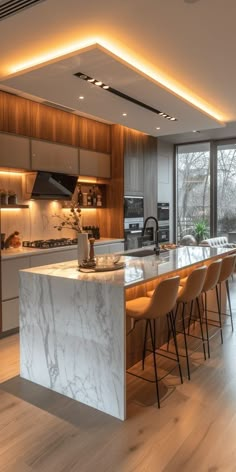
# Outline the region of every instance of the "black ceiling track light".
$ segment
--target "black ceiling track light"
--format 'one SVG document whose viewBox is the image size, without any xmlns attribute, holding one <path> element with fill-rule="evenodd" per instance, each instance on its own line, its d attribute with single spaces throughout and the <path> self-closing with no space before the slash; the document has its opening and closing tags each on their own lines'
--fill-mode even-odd
<svg viewBox="0 0 236 472">
<path fill-rule="evenodd" d="M 24 9 L 25 9 L 46 0 L 1 0 L 0 3 L 0 20 L 6 19 L 8 17 L 17 13 L 18 13 Z"/>
<path fill-rule="evenodd" d="M 176 118 L 169 115 L 142 102 L 123 93 L 98 80 L 80 72 L 73 74 L 77 77 L 92 84 L 101 88 L 111 93 L 131 102 L 156 114 L 171 121 L 177 121 L 177 119 Z"/>
</svg>

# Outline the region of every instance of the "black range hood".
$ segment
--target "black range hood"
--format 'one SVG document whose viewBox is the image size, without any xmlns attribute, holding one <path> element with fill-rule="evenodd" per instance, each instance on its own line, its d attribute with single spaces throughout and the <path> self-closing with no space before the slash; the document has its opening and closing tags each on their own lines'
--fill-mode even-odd
<svg viewBox="0 0 236 472">
<path fill-rule="evenodd" d="M 71 200 L 73 196 L 76 186 L 77 180 L 77 176 L 58 173 L 46 171 L 36 171 L 38 172 L 29 173 L 25 175 L 25 199 L 52 200 Z"/>
</svg>

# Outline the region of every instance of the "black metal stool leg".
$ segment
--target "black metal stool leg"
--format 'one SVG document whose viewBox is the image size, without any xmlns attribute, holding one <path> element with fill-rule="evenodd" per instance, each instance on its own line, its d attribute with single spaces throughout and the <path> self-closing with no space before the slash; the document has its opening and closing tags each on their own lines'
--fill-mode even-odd
<svg viewBox="0 0 236 472">
<path fill-rule="evenodd" d="M 158 378 L 157 373 L 156 356 L 156 352 L 155 354 L 156 346 L 156 335 L 155 324 L 155 320 L 153 320 L 153 333 L 152 330 L 151 321 L 149 320 L 150 331 L 151 337 L 152 346 L 153 358 L 154 368 L 155 376 L 156 390 L 157 398 L 158 408 L 160 408 L 160 398 L 159 393 Z"/>
<path fill-rule="evenodd" d="M 223 345 L 223 340 L 222 323 L 221 308 L 222 304 L 221 289 L 221 284 L 219 284 L 219 290 L 218 292 L 218 287 L 216 286 L 217 303 L 219 308 L 219 320 L 220 328 L 221 338 L 221 342 Z"/>
<path fill-rule="evenodd" d="M 192 318 L 193 306 L 193 300 L 191 303 L 190 313 L 188 323 L 188 335 L 190 331 L 190 326 Z"/>
<path fill-rule="evenodd" d="M 205 316 L 206 334 L 207 341 L 208 357 L 209 359 L 210 357 L 210 350 L 209 333 L 208 322 L 207 301 L 207 294 L 205 291 L 205 304 L 203 304 L 204 308 Z"/>
<path fill-rule="evenodd" d="M 178 348 L 176 336 L 175 323 L 173 311 L 171 312 L 170 313 L 170 321 L 172 329 L 173 337 L 175 348 L 176 356 L 179 369 L 179 373 L 181 381 L 182 384 L 183 382 L 183 380 L 181 367 L 179 355 L 178 350 Z"/>
<path fill-rule="evenodd" d="M 148 328 L 148 322 L 146 319 L 145 330 L 144 340 L 143 347 L 142 364 L 142 369 L 144 370 L 145 361 L 146 351 L 147 334 Z"/>
<path fill-rule="evenodd" d="M 202 320 L 200 309 L 200 306 L 198 296 L 196 299 L 198 310 L 199 318 L 199 322 L 201 331 L 201 335 L 203 347 L 204 359 L 206 360 L 205 342 L 203 331 Z"/>
<path fill-rule="evenodd" d="M 183 301 L 182 318 L 182 323 L 184 339 L 185 348 L 186 358 L 187 368 L 188 376 L 189 381 L 190 379 L 190 370 L 188 354 L 187 337 L 186 339 L 185 323 L 184 319 L 185 311 L 185 304 Z"/>
<path fill-rule="evenodd" d="M 233 320 L 232 314 L 231 301 L 230 297 L 229 284 L 229 283 L 227 279 L 225 282 L 227 294 L 229 306 L 230 316 L 231 321 L 231 325 L 232 331 L 234 331 Z"/>
<path fill-rule="evenodd" d="M 221 310 L 221 298 L 219 296 L 218 288 L 216 285 L 216 295 L 217 305 L 219 317 L 220 330 L 221 340 L 222 345 L 223 343 L 223 334 L 222 327 Z"/>
</svg>

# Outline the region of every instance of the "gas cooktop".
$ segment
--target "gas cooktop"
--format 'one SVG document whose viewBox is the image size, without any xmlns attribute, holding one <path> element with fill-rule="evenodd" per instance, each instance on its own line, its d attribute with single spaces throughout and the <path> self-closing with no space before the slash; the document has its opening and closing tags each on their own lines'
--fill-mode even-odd
<svg viewBox="0 0 236 472">
<path fill-rule="evenodd" d="M 37 240 L 33 241 L 23 241 L 22 244 L 23 247 L 34 248 L 41 249 L 45 249 L 57 247 L 66 246 L 77 245 L 77 238 L 73 239 L 69 238 L 61 238 L 59 239 Z"/>
</svg>

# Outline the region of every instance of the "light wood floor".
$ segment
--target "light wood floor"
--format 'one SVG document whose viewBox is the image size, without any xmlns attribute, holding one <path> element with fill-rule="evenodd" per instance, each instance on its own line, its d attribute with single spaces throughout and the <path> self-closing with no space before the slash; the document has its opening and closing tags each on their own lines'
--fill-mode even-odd
<svg viewBox="0 0 236 472">
<path fill-rule="evenodd" d="M 177 377 L 172 376 L 162 384 L 162 391 L 161 410 L 156 409 L 155 386 L 128 376 L 128 421 L 122 422 L 20 378 L 19 369 L 18 335 L 0 340 L 0 472 L 163 472 L 201 472 L 236 471 L 236 334 L 231 332 L 229 324 L 224 329 L 224 345 L 220 345 L 219 336 L 215 337 L 210 360 L 204 361 L 200 350 L 194 354 L 192 362 L 192 378 L 190 382 L 185 379 L 184 384 L 180 385 Z M 231 285 L 233 309 L 236 315 L 236 281 Z"/>
</svg>

